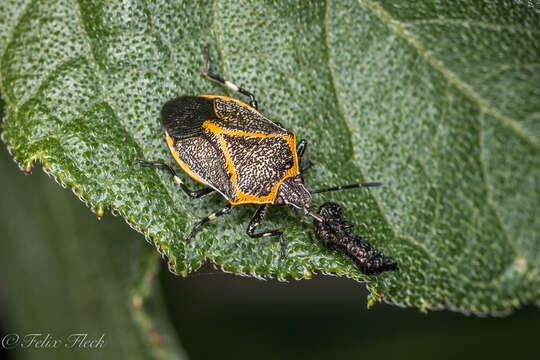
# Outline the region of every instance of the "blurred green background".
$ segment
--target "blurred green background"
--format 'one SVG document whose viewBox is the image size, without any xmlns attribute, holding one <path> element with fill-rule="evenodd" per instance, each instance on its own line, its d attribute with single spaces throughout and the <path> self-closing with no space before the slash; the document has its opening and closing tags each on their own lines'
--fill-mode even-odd
<svg viewBox="0 0 540 360">
<path fill-rule="evenodd" d="M 208 265 L 188 278 L 180 278 L 169 273 L 165 262 L 157 258 L 155 249 L 121 220 L 108 214 L 100 221 L 68 190 L 63 189 L 44 174 L 38 164 L 29 177 L 16 167 L 3 144 L 0 148 L 0 166 L 2 193 L 0 219 L 0 327 L 2 339 L 8 334 L 48 333 L 59 339 L 73 333 L 87 333 L 94 338 L 106 333 L 106 345 L 100 349 L 33 349 L 1 350 L 3 359 L 94 359 L 117 358 L 144 359 L 174 357 L 197 359 L 241 359 L 245 358 L 272 359 L 411 358 L 421 359 L 537 358 L 539 350 L 540 310 L 531 304 L 503 318 L 482 318 L 445 311 L 424 314 L 416 310 L 380 304 L 370 310 L 366 308 L 366 291 L 362 285 L 351 280 L 317 275 L 313 280 L 284 283 L 235 277 L 221 272 Z M 134 300 L 146 285 L 151 293 L 142 311 L 134 305 Z M 158 275 L 149 283 L 155 267 L 159 269 Z"/>
</svg>

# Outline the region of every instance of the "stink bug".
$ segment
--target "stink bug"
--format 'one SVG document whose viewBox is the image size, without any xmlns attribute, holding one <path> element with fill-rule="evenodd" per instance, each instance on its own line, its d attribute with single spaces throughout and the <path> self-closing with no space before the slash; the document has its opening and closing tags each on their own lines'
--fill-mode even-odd
<svg viewBox="0 0 540 360">
<path fill-rule="evenodd" d="M 353 234 L 351 230 L 353 226 L 342 219 L 342 208 L 338 203 L 328 202 L 322 205 L 319 209 L 318 214 L 324 218 L 324 221 L 314 220 L 315 233 L 320 242 L 328 248 L 332 249 L 337 248 L 345 252 L 356 264 L 363 273 L 369 275 L 375 275 L 387 271 L 399 271 L 397 262 L 393 258 L 386 256 L 371 246 L 366 240 L 359 236 Z"/>
<path fill-rule="evenodd" d="M 282 206 L 286 205 L 302 211 L 320 221 L 324 220 L 321 216 L 310 209 L 311 194 L 367 186 L 379 186 L 379 183 L 356 184 L 312 191 L 308 191 L 304 184 L 301 172 L 309 167 L 301 169 L 300 164 L 307 144 L 306 140 L 300 140 L 297 145 L 295 133 L 268 119 L 259 112 L 255 96 L 248 91 L 212 73 L 208 48 L 205 47 L 204 75 L 208 79 L 249 97 L 249 105 L 233 98 L 217 95 L 183 96 L 171 100 L 162 105 L 161 116 L 168 145 L 174 159 L 189 176 L 206 187 L 193 192 L 187 187 L 169 164 L 163 162 L 140 160 L 135 161 L 140 165 L 163 168 L 169 171 L 176 182 L 187 195 L 193 198 L 200 198 L 218 191 L 229 203 L 220 210 L 202 219 L 194 226 L 185 240 L 189 242 L 195 234 L 205 223 L 231 211 L 234 206 L 244 204 L 260 204 L 247 227 L 247 235 L 253 238 L 279 236 L 281 247 L 281 258 L 286 257 L 286 239 L 281 229 L 259 232 L 255 232 L 270 204 Z"/>
</svg>

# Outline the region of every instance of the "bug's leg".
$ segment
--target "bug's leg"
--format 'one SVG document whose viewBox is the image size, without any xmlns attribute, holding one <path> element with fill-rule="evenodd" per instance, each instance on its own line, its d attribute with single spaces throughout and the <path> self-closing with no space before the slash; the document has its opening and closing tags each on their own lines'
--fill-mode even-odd
<svg viewBox="0 0 540 360">
<path fill-rule="evenodd" d="M 313 162 L 309 161 L 304 165 L 306 166 L 302 166 L 302 158 L 306 149 L 307 145 L 307 140 L 303 139 L 301 139 L 298 144 L 297 147 L 297 152 L 298 160 L 300 167 L 300 173 L 302 173 L 306 171 L 313 166 Z"/>
<path fill-rule="evenodd" d="M 308 140 L 302 139 L 298 142 L 297 149 L 297 153 L 299 162 L 301 161 L 304 153 L 307 147 L 307 141 Z"/>
<path fill-rule="evenodd" d="M 253 238 L 267 237 L 274 236 L 280 236 L 280 252 L 281 258 L 287 258 L 286 251 L 287 242 L 282 230 L 278 228 L 278 229 L 256 233 L 254 232 L 264 217 L 268 208 L 268 204 L 264 204 L 257 209 L 250 222 L 247 229 L 247 235 Z"/>
<path fill-rule="evenodd" d="M 146 166 L 166 169 L 170 172 L 174 179 L 174 180 L 181 188 L 186 194 L 192 198 L 200 198 L 210 194 L 214 192 L 215 190 L 209 187 L 194 191 L 191 191 L 182 181 L 177 175 L 173 168 L 168 164 L 163 162 L 140 160 L 142 159 L 137 159 L 135 163 L 142 166 Z"/>
<path fill-rule="evenodd" d="M 312 243 L 313 243 L 312 231 L 311 229 L 304 219 L 299 213 L 297 209 L 293 209 L 294 211 L 294 213 L 299 222 L 301 223 L 304 228 L 305 233 L 308 235 L 311 244 Z"/>
<path fill-rule="evenodd" d="M 193 226 L 189 234 L 185 240 L 189 243 L 194 235 L 195 235 L 197 231 L 199 231 L 202 226 L 208 222 L 228 213 L 232 210 L 232 206 L 229 202 L 225 207 L 218 211 L 201 219 L 200 221 Z"/>
<path fill-rule="evenodd" d="M 205 54 L 204 69 L 204 74 L 206 78 L 210 80 L 221 84 L 233 91 L 242 93 L 250 98 L 249 105 L 256 109 L 258 108 L 256 99 L 254 95 L 250 92 L 230 82 L 211 72 L 211 59 L 209 50 L 207 45 L 203 49 Z"/>
</svg>

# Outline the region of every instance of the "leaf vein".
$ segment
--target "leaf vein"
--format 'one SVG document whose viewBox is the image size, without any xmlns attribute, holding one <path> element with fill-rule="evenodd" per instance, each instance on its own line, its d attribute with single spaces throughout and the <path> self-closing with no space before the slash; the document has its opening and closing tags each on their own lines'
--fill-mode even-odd
<svg viewBox="0 0 540 360">
<path fill-rule="evenodd" d="M 491 30 L 499 31 L 504 31 L 506 30 L 514 32 L 519 32 L 531 34 L 540 34 L 540 31 L 533 31 L 532 29 L 515 25 L 508 24 L 504 25 L 495 24 L 476 20 L 473 21 L 460 19 L 438 18 L 434 18 L 432 19 L 425 19 L 406 22 L 402 22 L 404 26 L 409 27 L 420 25 L 454 25 L 464 27 L 479 27 Z"/>
<path fill-rule="evenodd" d="M 537 149 L 540 149 L 540 140 L 529 134 L 525 129 L 521 123 L 509 117 L 491 105 L 487 100 L 480 96 L 473 87 L 462 79 L 454 72 L 450 70 L 446 64 L 435 55 L 432 51 L 428 50 L 420 40 L 416 38 L 412 32 L 408 30 L 405 24 L 395 19 L 380 5 L 371 0 L 358 0 L 362 3 L 376 15 L 391 30 L 400 36 L 410 44 L 421 56 L 447 79 L 453 85 L 478 105 L 481 111 L 491 115 L 501 123 L 505 127 L 510 129 L 527 142 Z"/>
<path fill-rule="evenodd" d="M 418 247 L 439 264 L 449 269 L 456 277 L 469 284 L 480 287 L 489 286 L 491 279 L 489 282 L 477 281 L 472 280 L 466 277 L 462 273 L 458 272 L 456 268 L 446 261 L 438 257 L 423 244 L 419 242 L 415 239 L 408 235 L 400 233 L 397 229 L 395 229 L 383 208 L 383 206 L 377 196 L 370 192 L 370 194 L 379 209 L 379 212 L 396 239 L 400 237 L 406 240 L 413 245 Z M 329 36 L 329 26 L 328 22 L 331 0 L 325 0 L 326 2 L 325 29 L 326 33 L 325 40 L 328 56 L 328 66 L 330 70 L 333 88 L 333 92 L 336 97 L 336 101 L 339 115 L 349 127 L 349 131 L 352 135 L 353 131 L 350 126 L 337 90 L 337 86 L 336 81 L 337 77 L 336 73 L 335 66 L 330 55 L 331 51 Z M 357 165 L 364 179 L 367 179 L 363 166 Z"/>
<path fill-rule="evenodd" d="M 509 243 L 514 250 L 517 256 L 520 256 L 526 258 L 537 266 L 538 266 L 535 260 L 523 254 L 519 248 L 516 242 L 509 234 L 505 224 L 502 219 L 493 196 L 493 190 L 489 178 L 489 172 L 487 168 L 487 161 L 485 157 L 485 134 L 484 125 L 485 114 L 481 113 L 479 116 L 479 133 L 480 153 L 480 157 L 482 176 L 486 189 L 486 201 L 489 206 L 494 212 L 497 220 L 502 230 L 507 243 Z M 513 266 L 513 263 L 509 263 L 508 267 Z"/>
</svg>

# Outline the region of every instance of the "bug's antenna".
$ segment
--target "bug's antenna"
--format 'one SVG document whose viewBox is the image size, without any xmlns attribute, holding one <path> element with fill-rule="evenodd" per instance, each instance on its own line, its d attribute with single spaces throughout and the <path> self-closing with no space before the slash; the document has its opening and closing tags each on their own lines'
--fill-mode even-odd
<svg viewBox="0 0 540 360">
<path fill-rule="evenodd" d="M 337 191 L 341 190 L 357 188 L 362 187 L 376 187 L 384 185 L 380 182 L 369 182 L 371 183 L 366 183 L 354 184 L 339 186 L 323 189 L 319 189 L 311 191 L 309 191 L 313 194 L 328 192 L 333 191 Z"/>
</svg>

